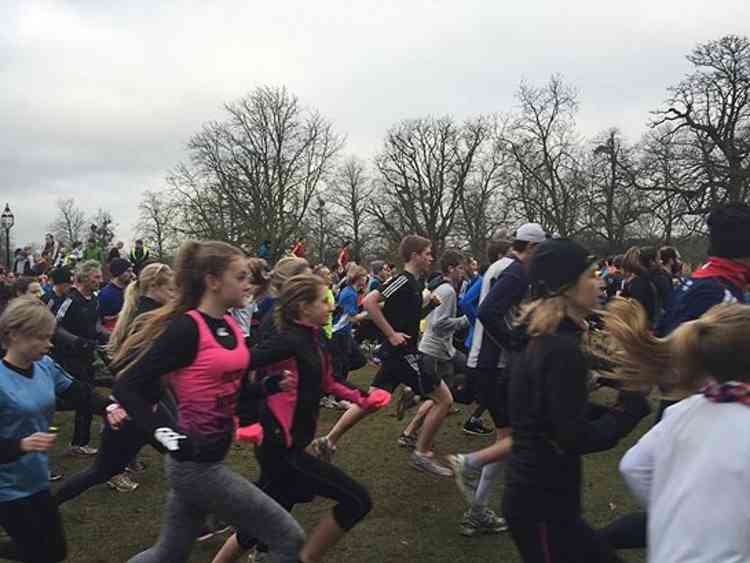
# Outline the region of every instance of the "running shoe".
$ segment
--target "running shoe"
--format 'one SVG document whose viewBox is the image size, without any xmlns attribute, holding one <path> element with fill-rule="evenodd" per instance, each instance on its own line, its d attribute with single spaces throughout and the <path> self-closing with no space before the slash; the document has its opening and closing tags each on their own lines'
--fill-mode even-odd
<svg viewBox="0 0 750 563">
<path fill-rule="evenodd" d="M 463 426 L 463 433 L 474 436 L 487 437 L 494 435 L 494 430 L 486 428 L 479 419 L 470 418 Z"/>
<path fill-rule="evenodd" d="M 447 467 L 435 461 L 432 457 L 415 452 L 412 453 L 410 462 L 411 466 L 418 470 L 440 477 L 448 477 L 452 476 L 452 471 Z"/>
<path fill-rule="evenodd" d="M 470 467 L 467 462 L 467 456 L 461 454 L 447 456 L 447 460 L 453 474 L 458 489 L 470 505 L 473 503 L 474 499 L 481 475 L 481 470 Z"/>
<path fill-rule="evenodd" d="M 130 473 L 140 473 L 146 470 L 146 465 L 141 461 L 136 459 L 126 467 L 126 471 Z"/>
<path fill-rule="evenodd" d="M 408 409 L 412 407 L 416 404 L 414 391 L 409 387 L 403 387 L 397 404 L 396 411 L 396 417 L 399 421 L 403 419 Z"/>
<path fill-rule="evenodd" d="M 107 483 L 110 488 L 118 492 L 125 493 L 132 492 L 136 490 L 139 486 L 138 482 L 133 481 L 128 477 L 126 473 L 121 473 L 111 478 Z"/>
<path fill-rule="evenodd" d="M 69 452 L 75 455 L 82 456 L 95 456 L 99 451 L 95 448 L 86 445 L 82 446 L 71 446 Z"/>
<path fill-rule="evenodd" d="M 209 515 L 206 520 L 200 533 L 197 539 L 198 542 L 204 542 L 214 537 L 225 533 L 232 530 L 232 526 L 218 519 L 214 516 Z"/>
<path fill-rule="evenodd" d="M 55 482 L 63 479 L 63 475 L 62 473 L 58 473 L 52 469 L 50 467 L 49 472 L 49 481 L 51 482 Z"/>
<path fill-rule="evenodd" d="M 508 530 L 507 522 L 488 508 L 483 508 L 477 515 L 470 509 L 464 514 L 459 531 L 462 536 L 469 537 L 473 537 L 490 534 L 498 534 Z"/>
<path fill-rule="evenodd" d="M 344 411 L 348 410 L 354 404 L 349 401 L 345 400 L 340 400 L 336 402 L 336 408 L 337 408 Z"/>
<path fill-rule="evenodd" d="M 417 437 L 410 434 L 402 433 L 397 440 L 397 444 L 401 447 L 411 449 L 415 449 L 417 440 Z"/>
<path fill-rule="evenodd" d="M 336 448 L 327 437 L 323 436 L 313 440 L 310 446 L 313 455 L 326 463 L 333 463 L 333 458 L 336 452 Z"/>
</svg>

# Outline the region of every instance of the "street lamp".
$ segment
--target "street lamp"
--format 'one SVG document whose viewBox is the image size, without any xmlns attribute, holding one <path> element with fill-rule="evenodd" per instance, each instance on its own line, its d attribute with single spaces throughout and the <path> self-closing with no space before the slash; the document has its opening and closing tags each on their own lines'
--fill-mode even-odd
<svg viewBox="0 0 750 563">
<path fill-rule="evenodd" d="M 319 242 L 319 263 L 323 264 L 325 261 L 325 213 L 325 201 L 322 197 L 318 196 L 318 206 L 316 209 L 319 221 L 319 233 L 320 237 Z"/>
<path fill-rule="evenodd" d="M 6 253 L 6 267 L 9 272 L 10 270 L 10 239 L 9 234 L 11 229 L 14 225 L 14 216 L 10 209 L 8 204 L 6 203 L 5 209 L 0 217 L 0 225 L 5 231 Z"/>
</svg>

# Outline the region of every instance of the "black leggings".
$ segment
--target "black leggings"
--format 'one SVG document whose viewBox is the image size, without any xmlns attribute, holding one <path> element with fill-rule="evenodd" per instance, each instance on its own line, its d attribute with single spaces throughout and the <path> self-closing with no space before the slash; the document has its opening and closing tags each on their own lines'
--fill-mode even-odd
<svg viewBox="0 0 750 563">
<path fill-rule="evenodd" d="M 265 444 L 257 449 L 261 470 L 260 488 L 289 512 L 296 503 L 310 502 L 316 497 L 329 498 L 337 502 L 333 509 L 333 515 L 337 525 L 348 532 L 372 510 L 372 502 L 369 494 L 365 487 L 350 477 L 336 466 L 326 463 L 311 455 L 302 449 Z M 238 543 L 247 550 L 257 543 L 254 538 L 243 535 L 240 530 L 238 534 Z"/>
<path fill-rule="evenodd" d="M 67 554 L 65 538 L 61 518 L 55 501 L 47 489 L 33 495 L 16 500 L 0 503 L 0 524 L 13 541 L 0 544 L 0 558 L 31 563 L 55 563 L 64 560 Z"/>
<path fill-rule="evenodd" d="M 601 537 L 580 517 L 564 519 L 541 519 L 505 514 L 512 538 L 524 563 L 618 563 L 620 560 Z"/>
<path fill-rule="evenodd" d="M 132 422 L 127 422 L 119 430 L 113 430 L 107 423 L 102 434 L 100 447 L 92 466 L 66 480 L 64 484 L 54 495 L 59 505 L 77 497 L 91 487 L 105 482 L 123 471 L 145 445 L 150 444 L 159 449 L 146 433 L 142 431 Z"/>
</svg>

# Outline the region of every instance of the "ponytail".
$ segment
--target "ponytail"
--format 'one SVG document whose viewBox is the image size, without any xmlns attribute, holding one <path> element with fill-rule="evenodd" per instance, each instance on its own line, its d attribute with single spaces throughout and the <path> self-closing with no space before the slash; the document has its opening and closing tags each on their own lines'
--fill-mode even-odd
<svg viewBox="0 0 750 563">
<path fill-rule="evenodd" d="M 320 294 L 320 289 L 327 287 L 320 277 L 307 273 L 292 277 L 284 284 L 281 292 L 274 306 L 274 322 L 277 330 L 282 331 L 290 326 L 299 319 L 301 307 L 305 305 L 314 303 L 318 298 Z"/>
<path fill-rule="evenodd" d="M 141 297 L 147 294 L 152 290 L 163 286 L 171 282 L 173 277 L 173 271 L 168 265 L 159 263 L 151 263 L 144 267 L 137 279 L 129 284 L 125 292 L 123 307 L 118 317 L 116 325 L 111 335 L 105 352 L 111 357 L 115 356 L 130 332 L 138 311 L 138 303 Z"/>
<path fill-rule="evenodd" d="M 206 289 L 205 276 L 210 274 L 219 277 L 228 269 L 232 261 L 246 256 L 240 249 L 222 241 L 208 241 L 202 242 L 190 240 L 183 243 L 178 251 L 175 263 L 175 284 L 177 296 L 171 302 L 156 310 L 139 316 L 132 324 L 132 329 L 119 349 L 115 351 L 114 364 L 123 366 L 117 371 L 120 373 L 130 367 L 140 359 L 160 336 L 165 332 L 169 322 L 198 307 Z"/>
<path fill-rule="evenodd" d="M 666 338 L 658 338 L 651 335 L 645 311 L 641 305 L 634 300 L 618 298 L 611 302 L 605 315 L 606 331 L 618 345 L 624 373 L 627 378 L 646 383 L 664 385 L 676 385 L 694 391 L 710 377 L 720 382 L 732 380 L 741 381 L 750 381 L 750 358 L 746 352 L 750 347 L 750 307 L 739 304 L 721 304 L 713 307 L 698 319 L 683 323 Z"/>
</svg>

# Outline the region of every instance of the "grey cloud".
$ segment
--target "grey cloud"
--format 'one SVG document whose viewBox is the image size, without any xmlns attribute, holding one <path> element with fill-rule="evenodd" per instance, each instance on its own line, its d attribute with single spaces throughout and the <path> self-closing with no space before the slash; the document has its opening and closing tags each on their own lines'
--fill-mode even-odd
<svg viewBox="0 0 750 563">
<path fill-rule="evenodd" d="M 745 0 L 727 0 L 711 12 L 701 0 L 638 1 L 617 4 L 587 1 L 528 0 L 520 4 L 476 0 L 459 3 L 442 0 L 418 2 L 333 1 L 260 3 L 236 0 L 219 2 L 10 2 L 0 7 L 0 164 L 0 205 L 9 200 L 19 218 L 16 240 L 39 240 L 54 214 L 54 199 L 72 196 L 90 212 L 100 206 L 112 210 L 120 225 L 120 236 L 131 238 L 140 191 L 161 186 L 165 173 L 184 157 L 185 142 L 204 122 L 221 117 L 221 105 L 262 84 L 282 84 L 334 121 L 339 132 L 347 135 L 347 151 L 369 158 L 379 148 L 384 131 L 399 119 L 427 114 L 452 114 L 458 117 L 514 109 L 514 93 L 522 77 L 538 84 L 557 71 L 581 91 L 580 131 L 588 137 L 615 125 L 635 141 L 644 130 L 649 113 L 663 101 L 667 86 L 676 82 L 689 69 L 683 56 L 697 43 L 728 33 L 745 33 L 750 7 Z"/>
</svg>

